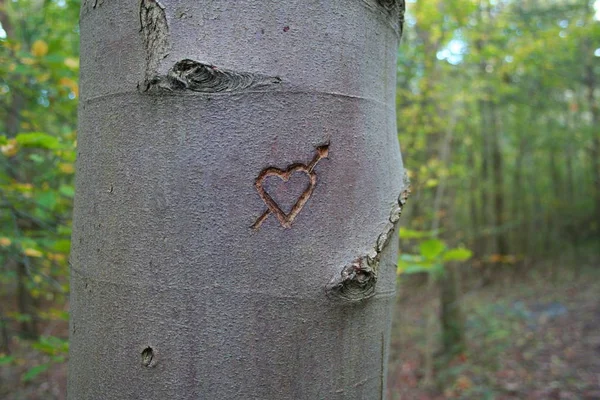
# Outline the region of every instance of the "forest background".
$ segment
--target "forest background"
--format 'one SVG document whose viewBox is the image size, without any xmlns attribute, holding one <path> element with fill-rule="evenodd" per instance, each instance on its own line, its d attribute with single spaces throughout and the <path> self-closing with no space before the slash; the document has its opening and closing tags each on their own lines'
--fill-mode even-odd
<svg viewBox="0 0 600 400">
<path fill-rule="evenodd" d="M 398 268 L 399 293 L 388 379 L 389 399 L 510 398 L 600 399 L 600 147 L 599 103 L 600 53 L 600 0 L 415 0 L 407 2 L 403 37 L 398 54 L 398 135 L 413 191 L 402 219 Z M 0 399 L 64 399 L 68 355 L 68 278 L 74 163 L 76 158 L 78 83 L 78 0 L 0 0 Z"/>
</svg>

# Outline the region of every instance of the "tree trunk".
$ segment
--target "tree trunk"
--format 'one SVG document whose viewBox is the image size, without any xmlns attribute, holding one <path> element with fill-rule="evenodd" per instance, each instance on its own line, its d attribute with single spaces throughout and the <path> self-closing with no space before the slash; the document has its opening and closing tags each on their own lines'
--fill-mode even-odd
<svg viewBox="0 0 600 400">
<path fill-rule="evenodd" d="M 490 140 L 493 175 L 493 192 L 494 216 L 495 246 L 497 254 L 504 256 L 508 254 L 508 244 L 505 223 L 505 216 L 504 173 L 505 173 L 500 140 L 500 124 L 496 102 L 489 102 L 491 122 L 490 131 Z"/>
<path fill-rule="evenodd" d="M 594 70 L 593 60 L 588 55 L 585 70 L 585 83 L 587 91 L 587 98 L 591 115 L 592 138 L 591 157 L 593 185 L 593 197 L 595 201 L 595 216 L 600 219 L 600 127 L 600 113 L 597 101 L 595 97 L 596 87 L 596 76 Z M 591 55 L 593 47 L 588 39 L 586 41 L 586 48 Z"/>
<path fill-rule="evenodd" d="M 16 263 L 17 275 L 17 304 L 19 312 L 23 318 L 20 323 L 20 330 L 21 334 L 24 338 L 33 340 L 37 339 L 39 335 L 38 326 L 37 307 L 35 299 L 31 295 L 27 285 L 29 281 L 29 274 L 27 273 L 27 269 L 24 263 L 20 262 Z"/>
<path fill-rule="evenodd" d="M 93 0 L 83 1 L 81 17 L 81 95 L 71 277 L 71 336 L 68 399 L 384 399 L 391 312 L 395 295 L 397 245 L 396 228 L 406 188 L 396 134 L 395 99 L 396 58 L 401 4 L 391 0 L 332 0 L 324 2 L 204 1 L 143 0 L 139 3 Z"/>
<path fill-rule="evenodd" d="M 449 361 L 452 357 L 465 351 L 466 346 L 465 339 L 465 325 L 464 316 L 460 302 L 459 277 L 458 265 L 448 263 L 445 267 L 445 272 L 440 283 L 440 314 L 441 320 L 442 342 L 445 355 Z"/>
</svg>

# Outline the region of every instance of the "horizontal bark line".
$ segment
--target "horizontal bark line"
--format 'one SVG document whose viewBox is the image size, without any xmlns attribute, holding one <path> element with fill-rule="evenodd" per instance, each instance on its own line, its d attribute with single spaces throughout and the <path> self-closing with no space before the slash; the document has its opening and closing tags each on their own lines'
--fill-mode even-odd
<svg viewBox="0 0 600 400">
<path fill-rule="evenodd" d="M 258 90 L 254 89 L 235 92 L 217 92 L 213 93 L 191 92 L 177 92 L 161 91 L 161 97 L 187 97 L 210 98 L 235 96 L 251 94 L 271 94 L 294 95 L 311 95 L 309 96 L 320 95 L 326 97 L 338 97 L 343 99 L 364 101 L 378 104 L 395 111 L 395 101 L 387 103 L 373 98 L 336 92 L 313 91 L 293 90 L 286 90 L 285 85 L 281 84 L 279 88 L 273 88 L 262 90 Z M 82 97 L 80 101 L 83 103 L 90 103 L 107 98 L 131 95 L 136 96 L 140 95 L 140 91 L 124 91 L 118 92 L 108 93 L 88 98 Z"/>
<path fill-rule="evenodd" d="M 206 93 L 237 92 L 245 90 L 278 85 L 282 82 L 281 78 L 274 76 L 267 76 L 255 73 L 241 72 L 226 69 L 222 69 L 212 65 L 192 60 L 187 59 L 176 62 L 166 75 L 158 75 L 151 78 L 146 82 L 146 86 L 143 91 L 146 92 L 173 92 L 177 93 L 191 91 L 191 92 Z"/>
<path fill-rule="evenodd" d="M 123 280 L 116 281 L 97 278 L 85 273 L 79 269 L 71 266 L 72 275 L 72 279 L 84 282 L 89 281 L 90 285 L 89 290 L 93 291 L 96 290 L 94 284 L 98 286 L 130 287 L 140 289 L 151 289 L 153 293 L 178 292 L 196 293 L 199 291 L 226 294 L 261 296 L 277 299 L 281 299 L 305 301 L 322 304 L 323 298 L 316 298 L 312 293 L 306 296 L 292 295 L 287 290 L 286 295 L 253 289 L 245 290 L 233 290 L 221 285 L 216 287 L 212 284 L 203 286 L 194 285 L 184 286 L 179 284 L 170 286 L 155 284 L 146 284 L 130 282 Z M 391 297 L 396 294 L 396 290 L 378 291 L 374 297 Z"/>
</svg>

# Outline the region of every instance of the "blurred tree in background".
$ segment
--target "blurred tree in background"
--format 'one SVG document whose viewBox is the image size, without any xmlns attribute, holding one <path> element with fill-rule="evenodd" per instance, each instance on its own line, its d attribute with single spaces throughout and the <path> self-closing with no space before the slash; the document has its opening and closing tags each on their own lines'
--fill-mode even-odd
<svg viewBox="0 0 600 400">
<path fill-rule="evenodd" d="M 408 2 L 404 37 L 399 54 L 398 79 L 398 121 L 400 141 L 412 181 L 413 193 L 401 237 L 405 254 L 400 256 L 399 273 L 406 275 L 427 272 L 428 290 L 440 297 L 430 308 L 425 329 L 424 385 L 433 384 L 435 354 L 444 356 L 443 366 L 465 356 L 465 319 L 460 307 L 461 287 L 485 287 L 496 282 L 523 279 L 540 260 L 569 260 L 563 269 L 576 269 L 580 253 L 600 254 L 600 127 L 598 119 L 598 76 L 600 72 L 600 2 L 575 0 L 414 0 Z M 450 247 L 462 253 L 449 261 L 461 260 L 463 264 L 444 261 L 444 253 Z M 439 314 L 440 340 L 434 340 L 435 314 Z M 562 268 L 557 261 L 553 269 Z"/>
<path fill-rule="evenodd" d="M 400 256 L 399 273 L 430 272 L 427 276 L 439 285 L 440 320 L 444 353 L 448 356 L 464 351 L 464 318 L 460 310 L 457 266 L 434 261 L 425 255 L 441 256 L 444 246 L 465 246 L 473 251 L 469 270 L 460 270 L 463 280 L 475 279 L 485 286 L 501 275 L 521 275 L 536 259 L 549 259 L 563 253 L 575 255 L 587 243 L 597 246 L 600 226 L 600 132 L 596 83 L 599 72 L 600 42 L 597 3 L 592 1 L 496 0 L 433 0 L 408 2 L 404 42 L 399 53 L 398 114 L 399 135 L 413 186 L 412 206 L 405 221 L 410 227 L 401 230 L 402 248 L 416 254 Z M 426 353 L 426 382 L 432 379 L 434 344 L 429 337 Z M 432 330 L 430 322 L 427 329 L 428 338 Z M 419 246 L 412 251 L 411 242 Z"/>
<path fill-rule="evenodd" d="M 413 229 L 429 230 L 433 225 L 441 228 L 443 238 L 452 243 L 463 243 L 475 251 L 475 263 L 483 268 L 495 264 L 512 264 L 555 254 L 599 235 L 600 187 L 598 166 L 600 133 L 598 122 L 597 78 L 600 71 L 600 25 L 594 15 L 593 1 L 545 1 L 541 0 L 501 1 L 446 0 L 409 3 L 404 43 L 399 54 L 399 81 L 398 118 L 400 142 L 406 153 L 414 193 L 409 223 Z"/>
<path fill-rule="evenodd" d="M 473 281 L 484 287 L 508 276 L 519 277 L 540 260 L 569 257 L 573 266 L 584 251 L 600 252 L 600 125 L 599 120 L 600 2 L 592 0 L 409 0 L 398 64 L 398 121 L 400 142 L 412 183 L 412 193 L 401 233 L 405 258 L 399 262 L 399 273 L 445 270 L 442 275 L 428 274 L 439 285 L 442 305 L 458 304 L 457 281 Z M 19 372 L 19 380 L 27 382 L 67 356 L 68 259 L 76 138 L 76 120 L 78 61 L 78 0 L 0 0 L 0 367 Z M 9 390 L 0 383 L 0 398 Z M 53 398 L 47 393 L 39 398 Z"/>
</svg>

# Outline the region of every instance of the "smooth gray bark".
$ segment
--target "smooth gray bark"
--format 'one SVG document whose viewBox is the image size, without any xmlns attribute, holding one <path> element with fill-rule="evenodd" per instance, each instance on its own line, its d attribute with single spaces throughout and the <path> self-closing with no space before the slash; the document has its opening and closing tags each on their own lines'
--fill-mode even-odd
<svg viewBox="0 0 600 400">
<path fill-rule="evenodd" d="M 84 0 L 81 16 L 81 101 L 72 256 L 71 337 L 68 394 L 70 400 L 89 399 L 384 399 L 391 312 L 395 296 L 396 226 L 407 190 L 396 134 L 395 97 L 396 56 L 402 5 L 390 0 L 360 0 L 212 1 L 172 0 L 131 2 Z"/>
</svg>

